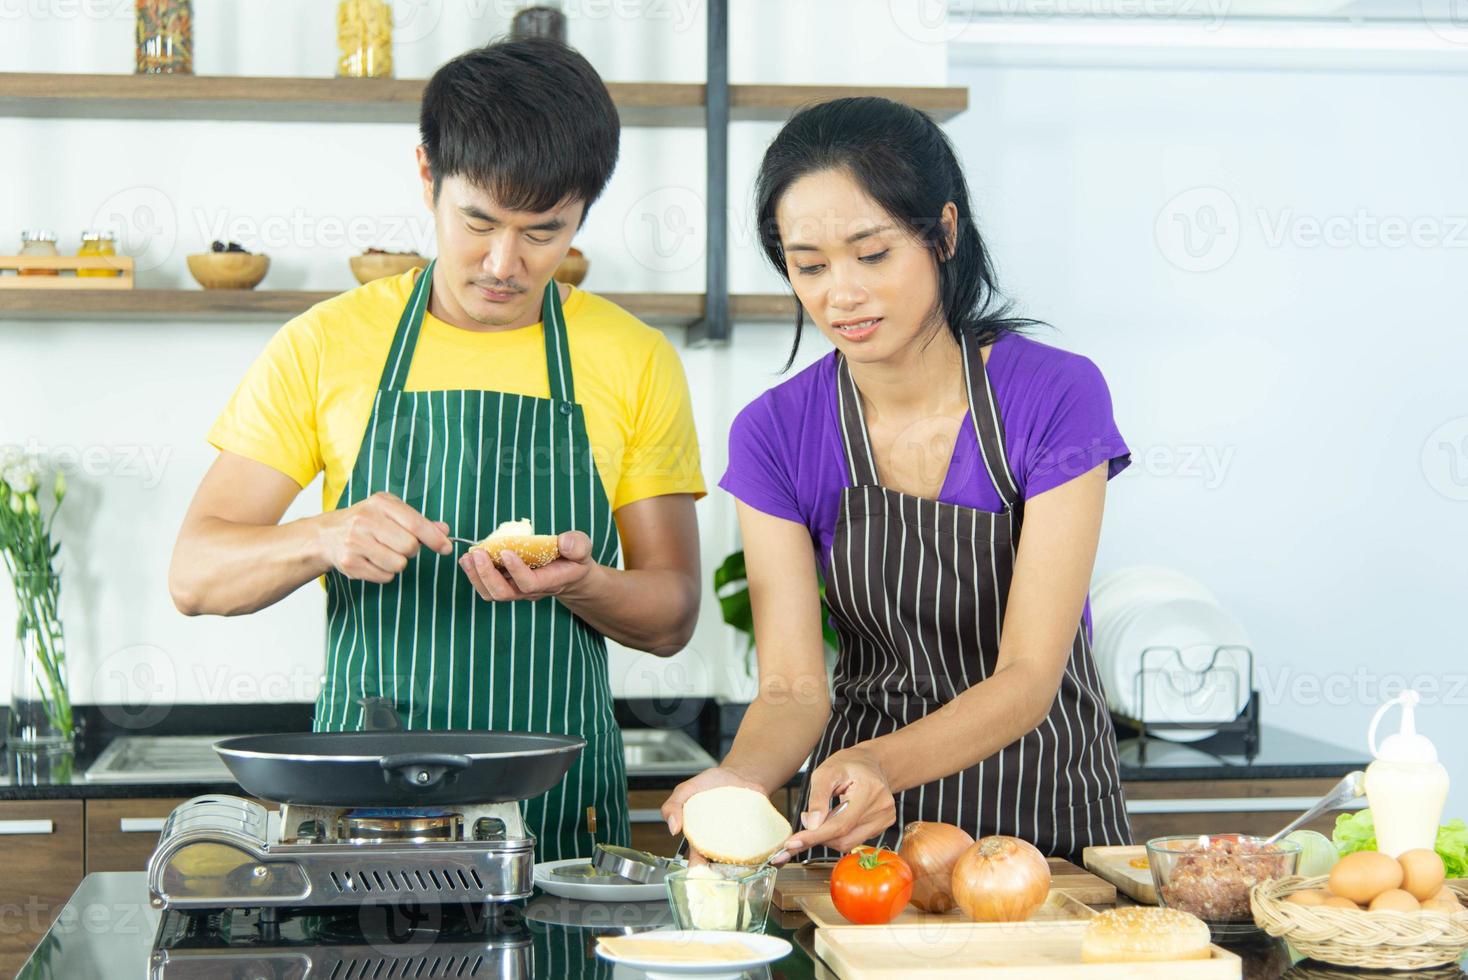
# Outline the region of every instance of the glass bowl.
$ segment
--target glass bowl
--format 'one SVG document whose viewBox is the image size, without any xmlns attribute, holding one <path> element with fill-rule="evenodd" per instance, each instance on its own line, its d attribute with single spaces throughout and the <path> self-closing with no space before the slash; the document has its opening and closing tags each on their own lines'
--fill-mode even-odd
<svg viewBox="0 0 1468 980">
<path fill-rule="evenodd" d="M 1265 846 L 1261 837 L 1239 834 L 1169 836 L 1150 839 L 1146 845 L 1148 863 L 1160 905 L 1187 911 L 1206 922 L 1215 935 L 1245 935 L 1258 933 L 1250 906 L 1249 890 L 1256 882 L 1295 875 L 1302 847 L 1298 842 L 1284 840 Z"/>
<path fill-rule="evenodd" d="M 727 878 L 705 866 L 671 870 L 666 876 L 665 883 L 676 927 L 680 930 L 714 930 L 763 933 L 771 901 L 777 868 L 768 866 L 738 878 Z"/>
</svg>

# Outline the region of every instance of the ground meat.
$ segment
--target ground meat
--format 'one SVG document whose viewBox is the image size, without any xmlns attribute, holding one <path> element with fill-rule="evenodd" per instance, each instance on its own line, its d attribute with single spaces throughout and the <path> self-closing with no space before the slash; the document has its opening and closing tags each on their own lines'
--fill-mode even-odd
<svg viewBox="0 0 1468 980">
<path fill-rule="evenodd" d="M 1189 912 L 1207 921 L 1220 922 L 1252 920 L 1248 893 L 1253 885 L 1264 880 L 1282 877 L 1288 873 L 1288 858 L 1274 846 L 1230 838 L 1215 838 L 1187 848 L 1176 860 L 1172 872 L 1161 891 L 1165 905 Z"/>
</svg>

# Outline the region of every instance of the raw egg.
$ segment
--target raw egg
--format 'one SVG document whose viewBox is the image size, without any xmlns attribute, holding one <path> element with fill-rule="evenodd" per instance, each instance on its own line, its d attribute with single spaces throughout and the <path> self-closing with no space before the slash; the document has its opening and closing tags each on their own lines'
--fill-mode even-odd
<svg viewBox="0 0 1468 980">
<path fill-rule="evenodd" d="M 1372 900 L 1369 907 L 1370 911 L 1392 911 L 1411 912 L 1420 910 L 1420 904 L 1414 896 L 1403 889 L 1395 888 L 1383 892 Z"/>
<path fill-rule="evenodd" d="M 1403 881 L 1401 888 L 1408 892 L 1420 902 L 1432 897 L 1444 887 L 1445 871 L 1443 861 L 1435 851 L 1428 849 L 1415 849 L 1404 852 L 1397 858 L 1403 870 Z"/>
<path fill-rule="evenodd" d="M 1292 893 L 1286 897 L 1285 901 L 1295 904 L 1307 906 L 1324 906 L 1330 894 L 1321 889 L 1311 889 Z"/>
<path fill-rule="evenodd" d="M 1422 903 L 1422 909 L 1444 912 L 1450 914 L 1456 913 L 1463 910 L 1463 906 L 1457 897 L 1451 890 L 1444 886 L 1433 896 Z"/>
<path fill-rule="evenodd" d="M 1386 891 L 1400 888 L 1403 881 L 1403 868 L 1395 859 L 1376 851 L 1361 851 L 1344 856 L 1330 871 L 1328 887 L 1332 893 L 1362 905 L 1370 903 L 1372 899 Z"/>
</svg>

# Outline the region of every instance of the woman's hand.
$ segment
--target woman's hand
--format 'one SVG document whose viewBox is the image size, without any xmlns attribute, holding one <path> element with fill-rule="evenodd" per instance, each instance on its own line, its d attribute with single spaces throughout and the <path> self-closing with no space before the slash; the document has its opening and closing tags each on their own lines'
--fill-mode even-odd
<svg viewBox="0 0 1468 980">
<path fill-rule="evenodd" d="M 703 791 L 725 786 L 734 786 L 753 790 L 767 796 L 764 787 L 731 768 L 719 766 L 708 769 L 678 785 L 660 810 L 661 814 L 667 822 L 670 834 L 677 835 L 682 831 L 683 808 L 688 799 Z M 689 844 L 689 862 L 690 866 L 708 863 L 706 859 Z"/>
<path fill-rule="evenodd" d="M 670 834 L 677 835 L 682 831 L 683 806 L 689 798 L 703 791 L 725 786 L 734 786 L 753 790 L 767 796 L 765 789 L 760 784 L 731 768 L 718 766 L 706 770 L 678 785 L 661 808 L 661 814 L 667 822 Z"/>
<path fill-rule="evenodd" d="M 792 856 L 808 848 L 819 845 L 843 852 L 877 836 L 896 821 L 896 803 L 886 775 L 875 753 L 858 745 L 831 755 L 811 776 L 810 797 L 812 808 L 800 816 L 805 829 L 800 830 L 786 843 L 786 849 Z M 826 806 L 833 796 L 840 796 L 847 804 L 846 810 L 828 821 Z"/>
</svg>

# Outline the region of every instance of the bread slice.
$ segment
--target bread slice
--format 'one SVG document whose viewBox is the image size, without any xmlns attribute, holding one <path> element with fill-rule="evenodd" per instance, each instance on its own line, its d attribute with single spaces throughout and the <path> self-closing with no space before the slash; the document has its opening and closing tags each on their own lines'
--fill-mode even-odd
<svg viewBox="0 0 1468 980">
<path fill-rule="evenodd" d="M 747 788 L 723 786 L 701 792 L 686 800 L 683 811 L 683 830 L 691 846 L 711 862 L 745 866 L 759 865 L 779 850 L 792 835 L 791 825 L 763 794 Z"/>
<path fill-rule="evenodd" d="M 504 568 L 503 553 L 509 551 L 518 555 L 530 569 L 537 569 L 559 558 L 558 535 L 536 535 L 530 520 L 504 522 L 488 537 L 474 545 L 469 550 L 483 550 L 495 565 Z"/>
<path fill-rule="evenodd" d="M 1089 920 L 1082 941 L 1081 958 L 1084 963 L 1115 963 L 1170 961 L 1211 958 L 1210 930 L 1202 920 L 1182 910 L 1164 907 L 1143 907 L 1139 906 L 1103 911 Z"/>
</svg>

